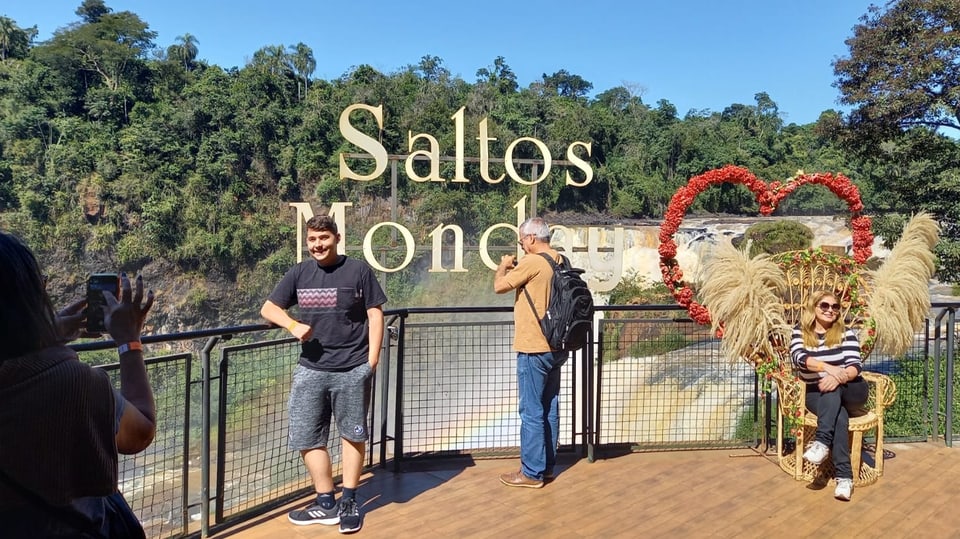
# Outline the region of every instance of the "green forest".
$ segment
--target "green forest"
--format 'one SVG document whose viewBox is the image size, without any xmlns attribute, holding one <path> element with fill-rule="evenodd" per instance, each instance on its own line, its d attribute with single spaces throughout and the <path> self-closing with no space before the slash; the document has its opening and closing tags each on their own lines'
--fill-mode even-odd
<svg viewBox="0 0 960 539">
<path fill-rule="evenodd" d="M 876 233 L 892 242 L 905 218 L 921 209 L 932 212 L 943 226 L 938 275 L 943 282 L 960 282 L 960 32 L 960 4 L 953 0 L 899 0 L 871 9 L 851 25 L 847 55 L 833 60 L 838 96 L 849 111 L 825 110 L 814 124 L 785 124 L 774 98 L 762 91 L 749 103 L 732 103 L 721 111 L 678 111 L 667 99 L 648 104 L 629 87 L 597 88 L 580 76 L 561 69 L 522 88 L 503 55 L 478 68 L 473 81 L 450 75 L 441 57 L 425 56 L 388 74 L 360 64 L 332 81 L 313 78 L 318 58 L 304 43 L 269 45 L 252 52 L 247 66 L 227 69 L 198 60 L 201 43 L 186 31 L 170 44 L 158 43 L 150 24 L 131 11 L 113 11 L 103 0 L 85 0 L 75 9 L 76 20 L 40 43 L 36 26 L 0 15 L 0 227 L 24 238 L 51 269 L 53 293 L 74 295 L 88 273 L 107 268 L 144 273 L 162 288 L 163 309 L 181 311 L 167 329 L 236 324 L 238 313 L 254 316 L 275 281 L 295 261 L 293 202 L 307 201 L 320 213 L 339 200 L 353 203 L 348 243 L 355 246 L 371 224 L 390 219 L 390 172 L 377 182 L 340 179 L 339 155 L 361 151 L 342 137 L 338 124 L 341 113 L 353 103 L 384 107 L 382 131 L 367 114 L 354 116 L 354 126 L 377 137 L 389 154 L 409 154 L 408 135 L 428 132 L 450 156 L 456 143 L 454 114 L 464 106 L 465 156 L 480 156 L 476 126 L 487 119 L 490 156 L 503 156 L 509 143 L 524 136 L 540 140 L 561 160 L 572 141 L 590 142 L 593 179 L 586 187 L 565 186 L 562 166 L 537 186 L 537 211 L 561 225 L 569 215 L 599 224 L 661 218 L 673 192 L 694 175 L 729 164 L 741 165 L 766 181 L 787 179 L 799 172 L 841 172 L 857 184 Z M 467 162 L 467 182 L 415 182 L 400 172 L 398 185 L 399 221 L 423 237 L 438 223 L 461 223 L 470 244 L 491 224 L 500 222 L 532 188 L 513 181 L 482 182 L 477 162 Z M 726 185 L 700 195 L 694 209 L 709 214 L 756 215 L 757 202 L 743 186 Z M 824 188 L 808 185 L 780 205 L 777 214 L 844 214 L 846 207 Z M 391 307 L 403 306 L 416 292 L 399 273 L 390 283 Z M 516 159 L 543 157 L 533 144 L 519 144 L 513 151 Z M 444 178 L 453 178 L 453 161 L 440 165 Z M 503 172 L 503 164 L 492 164 L 494 176 Z"/>
</svg>

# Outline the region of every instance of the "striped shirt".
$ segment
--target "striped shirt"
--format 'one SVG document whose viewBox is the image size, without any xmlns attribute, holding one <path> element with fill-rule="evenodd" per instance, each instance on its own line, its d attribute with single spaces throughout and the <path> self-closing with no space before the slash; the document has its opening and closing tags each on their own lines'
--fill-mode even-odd
<svg viewBox="0 0 960 539">
<path fill-rule="evenodd" d="M 807 369 L 807 359 L 812 358 L 832 365 L 848 367 L 855 366 L 859 374 L 862 370 L 859 341 L 852 329 L 847 329 L 839 346 L 828 347 L 824 346 L 824 335 L 817 334 L 819 345 L 813 349 L 808 349 L 804 347 L 802 330 L 796 326 L 793 330 L 790 346 L 790 352 L 793 364 L 796 368 L 799 378 L 807 384 L 816 384 L 826 374 L 822 372 L 817 372 Z"/>
</svg>

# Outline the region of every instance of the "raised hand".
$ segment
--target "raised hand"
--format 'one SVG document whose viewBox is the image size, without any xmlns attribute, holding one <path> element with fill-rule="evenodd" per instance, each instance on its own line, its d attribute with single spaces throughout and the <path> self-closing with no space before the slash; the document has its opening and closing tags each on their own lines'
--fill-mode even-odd
<svg viewBox="0 0 960 539">
<path fill-rule="evenodd" d="M 56 324 L 59 333 L 64 342 L 70 342 L 82 336 L 87 336 L 84 331 L 85 316 L 84 309 L 87 303 L 85 298 L 74 302 L 68 305 L 56 313 Z"/>
<path fill-rule="evenodd" d="M 124 343 L 139 340 L 143 325 L 147 315 L 154 301 L 154 294 L 152 290 L 148 291 L 144 303 L 144 288 L 142 276 L 137 276 L 135 287 L 131 290 L 131 283 L 126 273 L 122 273 L 120 279 L 120 296 L 119 300 L 109 291 L 103 292 L 107 304 L 105 323 L 108 332 L 116 343 Z"/>
</svg>

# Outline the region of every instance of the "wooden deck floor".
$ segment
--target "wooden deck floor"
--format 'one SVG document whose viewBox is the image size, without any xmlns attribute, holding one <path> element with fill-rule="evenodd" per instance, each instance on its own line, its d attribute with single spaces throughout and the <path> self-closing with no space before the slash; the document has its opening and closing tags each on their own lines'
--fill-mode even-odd
<svg viewBox="0 0 960 539">
<path fill-rule="evenodd" d="M 557 477 L 541 489 L 510 488 L 499 484 L 498 474 L 519 468 L 516 460 L 450 460 L 433 463 L 432 468 L 398 473 L 378 469 L 364 476 L 359 493 L 365 525 L 357 535 L 370 538 L 531 537 L 560 538 L 617 537 L 960 537 L 960 448 L 935 443 L 889 444 L 896 457 L 887 460 L 884 475 L 877 484 L 856 489 L 850 503 L 833 499 L 833 483 L 818 491 L 782 472 L 775 462 L 748 450 L 717 450 L 628 454 L 595 460 L 570 460 L 559 467 Z M 315 538 L 339 536 L 337 526 L 294 526 L 286 520 L 287 510 L 309 503 L 307 498 L 213 535 L 217 539 Z"/>
</svg>

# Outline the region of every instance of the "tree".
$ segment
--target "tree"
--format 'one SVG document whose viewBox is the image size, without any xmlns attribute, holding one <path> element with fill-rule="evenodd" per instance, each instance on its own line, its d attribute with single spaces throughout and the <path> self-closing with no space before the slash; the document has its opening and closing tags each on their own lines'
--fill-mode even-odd
<svg viewBox="0 0 960 539">
<path fill-rule="evenodd" d="M 30 44 L 36 36 L 38 31 L 36 26 L 25 29 L 18 27 L 14 20 L 4 16 L 0 16 L 0 62 L 9 58 L 21 58 L 25 57 L 29 49 Z"/>
<path fill-rule="evenodd" d="M 936 249 L 939 260 L 937 276 L 944 282 L 960 282 L 960 206 L 955 203 L 960 195 L 960 145 L 944 135 L 925 129 L 911 129 L 895 140 L 881 143 L 877 158 L 865 162 L 864 169 L 882 189 L 875 203 L 881 210 L 876 227 L 888 246 L 892 247 L 900 233 L 900 228 L 908 215 L 921 209 L 934 214 L 941 225 L 941 240 Z"/>
<path fill-rule="evenodd" d="M 487 84 L 497 89 L 500 94 L 504 95 L 516 92 L 518 86 L 516 76 L 510 67 L 507 65 L 503 56 L 499 56 L 495 58 L 493 65 L 486 68 L 481 68 L 476 72 L 477 82 Z"/>
<path fill-rule="evenodd" d="M 549 76 L 545 74 L 542 75 L 543 87 L 550 93 L 564 97 L 569 97 L 574 98 L 583 97 L 593 88 L 593 84 L 585 80 L 578 75 L 569 73 L 567 70 L 562 69 Z"/>
<path fill-rule="evenodd" d="M 854 36 L 846 41 L 851 56 L 836 60 L 833 65 L 837 80 L 835 85 L 841 92 L 841 102 L 855 107 L 850 116 L 851 126 L 873 133 L 888 133 L 892 130 L 923 126 L 933 129 L 947 128 L 960 130 L 960 19 L 960 3 L 955 0 L 896 0 L 888 4 L 889 11 L 884 12 L 872 5 L 854 28 Z"/>
<path fill-rule="evenodd" d="M 635 99 L 627 88 L 619 86 L 600 93 L 595 99 L 595 103 L 603 106 L 615 111 L 623 111 L 632 103 L 641 104 L 639 98 Z"/>
<path fill-rule="evenodd" d="M 252 61 L 250 65 L 264 69 L 272 75 L 281 75 L 292 72 L 284 45 L 272 45 L 270 46 L 265 46 L 255 52 Z"/>
<path fill-rule="evenodd" d="M 82 4 L 76 9 L 75 14 L 81 17 L 82 20 L 86 23 L 97 23 L 105 15 L 112 12 L 112 9 L 106 6 L 103 0 L 84 0 Z"/>
<path fill-rule="evenodd" d="M 435 56 L 428 55 L 422 57 L 417 67 L 417 71 L 421 73 L 424 80 L 431 82 L 439 82 L 450 78 L 450 72 L 443 65 L 442 58 Z"/>
<path fill-rule="evenodd" d="M 757 223 L 748 227 L 743 236 L 733 240 L 733 246 L 740 248 L 744 241 L 750 241 L 749 257 L 754 257 L 761 253 L 774 254 L 790 251 L 808 249 L 811 245 L 814 234 L 810 228 L 797 221 L 784 220 L 780 221 L 769 221 Z"/>
<path fill-rule="evenodd" d="M 199 42 L 196 37 L 189 33 L 176 37 L 177 43 L 173 48 L 177 56 L 177 59 L 182 62 L 185 70 L 189 71 L 198 54 L 199 50 L 197 45 Z"/>
<path fill-rule="evenodd" d="M 960 214 L 952 202 L 960 198 L 960 146 L 943 134 L 944 129 L 960 131 L 960 12 L 960 4 L 954 0 L 896 0 L 887 4 L 885 12 L 873 5 L 854 28 L 854 36 L 846 41 L 851 55 L 833 62 L 843 104 L 854 105 L 842 133 L 846 147 L 864 158 L 862 165 L 877 187 L 876 205 L 890 217 L 923 209 L 935 214 L 942 227 L 941 242 L 936 249 L 940 258 L 939 278 L 956 281 L 960 273 L 955 270 L 960 264 Z M 878 219 L 883 236 L 895 237 L 896 230 L 883 230 L 884 219 Z"/>
<path fill-rule="evenodd" d="M 5 60 L 12 49 L 16 33 L 19 29 L 13 20 L 7 17 L 3 16 L 0 19 L 0 60 Z"/>
<path fill-rule="evenodd" d="M 309 78 L 316 69 L 316 61 L 312 49 L 304 43 L 300 42 L 290 48 L 290 62 L 293 69 L 299 79 L 303 81 L 302 92 L 298 82 L 298 100 L 302 100 L 306 93 L 308 88 Z"/>
<path fill-rule="evenodd" d="M 57 31 L 49 44 L 44 47 L 47 55 L 54 58 L 59 57 L 75 63 L 84 71 L 95 73 L 109 90 L 115 92 L 121 87 L 126 76 L 131 74 L 136 69 L 134 64 L 145 57 L 147 52 L 154 47 L 152 40 L 157 36 L 137 15 L 126 11 L 114 14 L 110 13 L 101 14 L 93 20 L 93 16 L 85 15 L 87 22 L 74 24 L 65 29 Z M 98 0 L 89 0 L 85 4 L 103 4 Z"/>
</svg>

